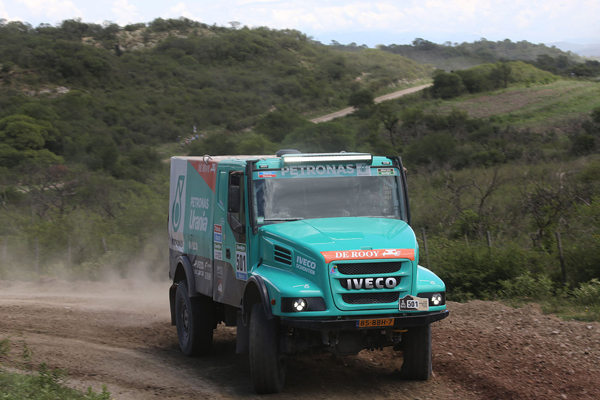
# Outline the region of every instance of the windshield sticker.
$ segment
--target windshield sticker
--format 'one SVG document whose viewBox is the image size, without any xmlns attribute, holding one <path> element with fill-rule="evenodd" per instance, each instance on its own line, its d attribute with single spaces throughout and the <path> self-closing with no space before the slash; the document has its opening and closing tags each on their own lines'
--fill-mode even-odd
<svg viewBox="0 0 600 400">
<path fill-rule="evenodd" d="M 377 174 L 380 175 L 392 176 L 395 175 L 395 170 L 392 168 L 378 168 L 377 170 Z"/>
<path fill-rule="evenodd" d="M 324 177 L 349 177 L 356 176 L 387 175 L 399 175 L 395 168 L 378 168 L 376 173 L 368 164 L 360 163 L 355 165 L 351 164 L 341 165 L 305 165 L 284 167 L 280 170 L 266 171 L 254 171 L 254 179 L 263 179 L 299 178 Z"/>
<path fill-rule="evenodd" d="M 370 176 L 371 174 L 371 170 L 370 168 L 367 164 L 363 163 L 358 163 L 357 166 L 357 175 L 360 176 Z"/>
<path fill-rule="evenodd" d="M 415 259 L 415 249 L 380 249 L 378 250 L 359 250 L 337 251 L 325 251 L 320 253 L 325 259 L 326 264 L 336 260 L 352 260 L 375 259 L 408 259 L 414 261 Z"/>
</svg>

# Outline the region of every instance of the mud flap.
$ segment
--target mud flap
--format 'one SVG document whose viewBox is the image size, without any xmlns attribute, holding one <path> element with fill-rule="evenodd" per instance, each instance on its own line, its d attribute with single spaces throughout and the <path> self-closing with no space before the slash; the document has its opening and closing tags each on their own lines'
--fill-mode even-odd
<svg viewBox="0 0 600 400">
<path fill-rule="evenodd" d="M 244 324 L 244 316 L 241 309 L 237 313 L 237 323 L 236 346 L 236 354 L 248 354 L 249 350 L 249 323 Z"/>
</svg>

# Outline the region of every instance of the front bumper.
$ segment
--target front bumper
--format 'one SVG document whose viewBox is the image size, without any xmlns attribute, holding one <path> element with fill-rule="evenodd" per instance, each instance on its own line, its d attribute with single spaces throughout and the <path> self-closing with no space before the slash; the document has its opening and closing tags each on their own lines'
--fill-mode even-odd
<svg viewBox="0 0 600 400">
<path fill-rule="evenodd" d="M 412 314 L 388 316 L 383 315 L 360 317 L 350 319 L 332 320 L 310 320 L 285 318 L 281 318 L 282 324 L 290 327 L 318 331 L 343 331 L 371 329 L 394 328 L 399 329 L 418 326 L 424 326 L 443 319 L 449 315 L 448 309 L 443 311 L 421 314 Z M 389 326 L 381 327 L 358 328 L 358 321 L 365 319 L 379 319 L 382 318 L 394 318 L 393 325 Z"/>
</svg>

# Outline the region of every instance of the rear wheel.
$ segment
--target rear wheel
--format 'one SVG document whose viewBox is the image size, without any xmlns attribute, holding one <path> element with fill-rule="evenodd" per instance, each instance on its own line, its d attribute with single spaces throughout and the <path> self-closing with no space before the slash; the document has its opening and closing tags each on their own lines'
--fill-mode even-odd
<svg viewBox="0 0 600 400">
<path fill-rule="evenodd" d="M 187 285 L 185 281 L 178 282 L 176 293 L 176 321 L 177 331 L 180 347 L 184 355 L 189 356 L 196 356 L 208 354 L 212 346 L 213 336 L 213 300 L 205 296 L 193 297 L 189 298 Z"/>
<path fill-rule="evenodd" d="M 285 360 L 279 349 L 279 324 L 276 319 L 268 320 L 263 306 L 260 302 L 253 306 L 250 318 L 249 351 L 250 368 L 255 390 L 258 393 L 264 394 L 271 393 L 276 393 L 281 391 L 285 381 L 286 369 Z"/>
<path fill-rule="evenodd" d="M 431 324 L 410 328 L 408 331 L 402 334 L 403 350 L 403 363 L 401 369 L 401 374 L 404 379 L 415 380 L 428 380 L 432 372 L 431 333 Z"/>
</svg>

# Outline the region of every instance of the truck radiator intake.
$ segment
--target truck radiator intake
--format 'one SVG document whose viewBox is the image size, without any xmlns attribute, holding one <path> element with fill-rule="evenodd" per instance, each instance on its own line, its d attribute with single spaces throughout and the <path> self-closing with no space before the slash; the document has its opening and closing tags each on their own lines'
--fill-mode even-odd
<svg viewBox="0 0 600 400">
<path fill-rule="evenodd" d="M 399 292 L 382 292 L 380 293 L 363 293 L 343 294 L 342 299 L 345 303 L 350 304 L 374 304 L 385 303 L 398 302 L 399 298 Z"/>
<path fill-rule="evenodd" d="M 402 263 L 400 262 L 381 262 L 377 263 L 351 263 L 337 264 L 337 269 L 339 273 L 347 275 L 381 274 L 385 274 L 397 272 L 401 269 Z"/>
<path fill-rule="evenodd" d="M 291 251 L 287 249 L 280 246 L 274 246 L 274 260 L 283 264 L 290 265 L 292 265 L 292 260 Z"/>
</svg>

